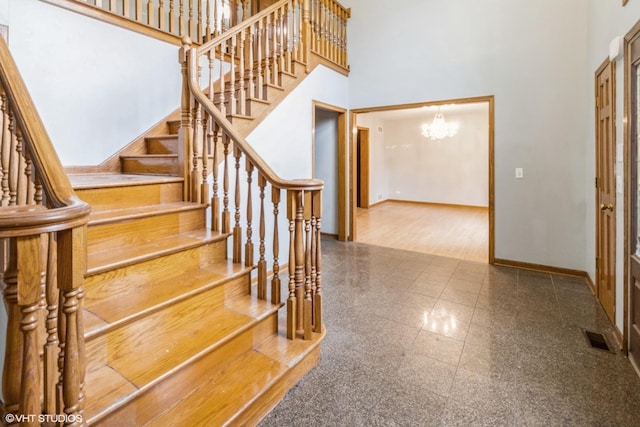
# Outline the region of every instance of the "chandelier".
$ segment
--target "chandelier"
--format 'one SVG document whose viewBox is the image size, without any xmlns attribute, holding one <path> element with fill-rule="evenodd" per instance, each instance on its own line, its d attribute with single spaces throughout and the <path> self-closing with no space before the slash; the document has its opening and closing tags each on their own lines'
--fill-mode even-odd
<svg viewBox="0 0 640 427">
<path fill-rule="evenodd" d="M 432 140 L 440 140 L 445 138 L 454 136 L 457 132 L 459 127 L 458 123 L 452 122 L 446 122 L 443 115 L 438 107 L 438 111 L 433 120 L 430 124 L 426 123 L 422 125 L 422 134 L 423 136 Z"/>
</svg>

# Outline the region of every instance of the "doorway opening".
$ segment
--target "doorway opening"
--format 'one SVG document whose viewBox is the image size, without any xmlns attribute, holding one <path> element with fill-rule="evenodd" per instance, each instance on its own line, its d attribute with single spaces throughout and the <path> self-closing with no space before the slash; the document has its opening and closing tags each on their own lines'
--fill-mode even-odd
<svg viewBox="0 0 640 427">
<path fill-rule="evenodd" d="M 346 109 L 315 101 L 313 111 L 312 166 L 312 177 L 324 180 L 324 186 L 322 194 L 322 234 L 338 238 L 336 239 L 344 241 L 348 238 L 347 215 L 347 185 L 346 174 L 341 172 L 346 170 L 347 139 L 346 134 Z"/>
<path fill-rule="evenodd" d="M 350 240 L 486 263 L 494 263 L 494 96 L 479 97 L 351 110 L 352 143 L 350 157 Z M 440 117 L 445 123 L 458 125 L 457 132 L 432 128 Z M 363 182 L 367 182 L 367 203 L 362 204 Z M 362 144 L 366 136 L 366 146 Z"/>
</svg>

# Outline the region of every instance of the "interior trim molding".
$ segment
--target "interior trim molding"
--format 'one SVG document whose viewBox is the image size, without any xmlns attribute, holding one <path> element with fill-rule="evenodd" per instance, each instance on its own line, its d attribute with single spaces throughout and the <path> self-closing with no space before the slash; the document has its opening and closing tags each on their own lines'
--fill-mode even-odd
<svg viewBox="0 0 640 427">
<path fill-rule="evenodd" d="M 589 287 L 593 289 L 593 283 L 589 275 L 586 271 L 570 269 L 566 268 L 526 262 L 513 260 L 496 258 L 495 261 L 495 265 L 524 269 L 534 271 L 577 277 L 585 278 Z"/>
</svg>

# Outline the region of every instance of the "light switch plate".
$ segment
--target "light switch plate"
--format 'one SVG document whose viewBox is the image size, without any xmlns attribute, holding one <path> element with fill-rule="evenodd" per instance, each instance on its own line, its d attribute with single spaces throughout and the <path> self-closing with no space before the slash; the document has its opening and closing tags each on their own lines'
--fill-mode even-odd
<svg viewBox="0 0 640 427">
<path fill-rule="evenodd" d="M 515 168 L 515 178 L 522 179 L 524 177 L 523 172 L 523 168 Z"/>
</svg>

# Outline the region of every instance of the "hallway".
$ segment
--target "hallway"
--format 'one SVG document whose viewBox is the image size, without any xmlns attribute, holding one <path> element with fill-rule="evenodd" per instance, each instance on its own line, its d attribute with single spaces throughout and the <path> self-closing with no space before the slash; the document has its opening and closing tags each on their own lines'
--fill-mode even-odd
<svg viewBox="0 0 640 427">
<path fill-rule="evenodd" d="M 323 244 L 323 276 L 327 333 L 319 365 L 299 383 L 260 425 L 267 426 L 567 426 L 633 426 L 640 420 L 640 379 L 624 356 L 589 347 L 581 328 L 604 333 L 612 343 L 611 328 L 603 311 L 582 279 L 488 265 L 355 243 L 345 243 L 324 239 Z"/>
</svg>

